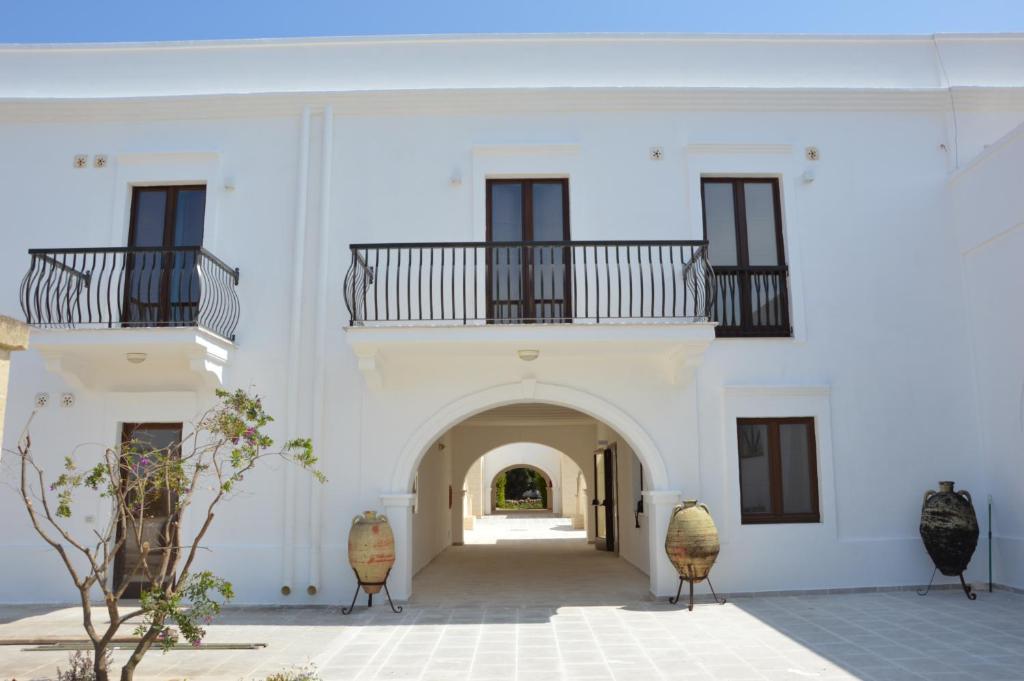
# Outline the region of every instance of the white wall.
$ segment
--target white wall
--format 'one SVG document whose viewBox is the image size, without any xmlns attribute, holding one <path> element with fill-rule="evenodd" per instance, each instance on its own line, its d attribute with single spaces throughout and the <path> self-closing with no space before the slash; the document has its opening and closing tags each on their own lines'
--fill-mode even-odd
<svg viewBox="0 0 1024 681">
<path fill-rule="evenodd" d="M 449 509 L 449 488 L 452 483 L 452 458 L 450 449 L 436 447 L 424 457 L 417 476 L 417 502 L 413 517 L 414 538 L 413 543 L 413 570 L 414 574 L 424 567 L 452 541 L 451 509 Z M 457 508 L 458 497 L 456 488 L 452 487 L 452 508 Z"/>
<path fill-rule="evenodd" d="M 539 50 L 537 40 L 437 46 L 421 65 L 418 41 L 405 42 L 379 59 L 372 40 L 357 47 L 305 45 L 158 49 L 9 49 L 0 54 L 4 97 L 22 97 L 0 110 L 0 203 L 5 207 L 0 254 L 0 313 L 19 316 L 18 287 L 32 247 L 124 245 L 127 187 L 140 175 L 208 182 L 207 247 L 240 271 L 241 318 L 224 385 L 256 388 L 275 417 L 278 438 L 312 434 L 329 480 L 317 497 L 307 477 L 266 469 L 219 514 L 201 563 L 232 578 L 240 602 L 339 603 L 355 586 L 344 555 L 349 519 L 366 508 L 381 508 L 381 494 L 411 492 L 400 455 L 447 405 L 499 388 L 525 402 L 559 388 L 628 416 L 631 430 L 619 440 L 665 472 L 657 487 L 707 501 L 724 538 L 715 586 L 725 591 L 916 584 L 931 572 L 917 532 L 921 493 L 940 479 L 955 479 L 979 498 L 994 494 L 1002 581 L 1022 585 L 1020 508 L 1014 505 L 1019 457 L 1019 322 L 1011 310 L 1020 216 L 994 214 L 1020 198 L 1018 173 L 1006 171 L 983 208 L 992 219 L 950 220 L 971 172 L 948 186 L 948 171 L 1023 120 L 1019 39 L 939 39 L 951 78 L 959 105 L 956 134 L 931 40 L 614 40 L 599 38 L 577 49 L 569 38 Z M 795 338 L 715 340 L 695 371 L 680 376 L 641 346 L 622 351 L 587 342 L 592 330 L 578 327 L 579 352 L 556 357 L 536 328 L 540 359 L 527 365 L 510 352 L 439 355 L 416 343 L 382 361 L 383 388 L 368 388 L 342 330 L 348 321 L 339 291 L 353 242 L 480 240 L 484 234 L 484 183 L 488 177 L 536 173 L 569 177 L 573 238 L 679 239 L 701 236 L 699 181 L 703 174 L 740 173 L 781 177 Z M 822 488 L 823 523 L 812 527 L 739 527 L 734 434 L 737 414 L 768 411 L 829 419 L 828 441 L 818 442 L 834 484 Z M 4 446 L 11 448 L 38 392 L 76 392 L 75 408 L 47 407 L 34 422 L 37 453 L 51 468 L 79 442 L 113 443 L 121 421 L 185 419 L 213 401 L 212 392 L 101 393 L 70 386 L 31 350 L 13 357 Z M 0 544 L 23 559 L 0 563 L 0 601 L 65 601 L 73 596 L 57 559 L 33 536 L 15 495 L 0 487 Z M 479 453 L 523 438 L 518 432 L 475 445 L 457 431 L 450 447 L 451 475 L 461 481 Z M 236 69 L 261 78 L 267 73 L 271 82 L 331 93 L 193 98 L 186 95 L 253 86 Z M 443 543 L 446 522 L 416 514 L 416 553 L 399 557 L 417 568 Z M 592 432 L 534 441 L 561 449 L 584 469 L 597 437 Z M 305 234 L 297 343 L 289 345 L 297 236 Z M 313 109 L 306 192 L 299 194 L 301 111 Z M 323 181 L 324 104 L 334 105 L 330 180 Z M 152 87 L 126 75 L 155 59 L 171 73 Z M 497 60 L 502 63 L 504 94 L 474 89 Z M 356 65 L 376 64 L 371 75 L 313 56 L 353 53 Z M 108 154 L 108 168 L 73 169 L 73 155 Z M 402 86 L 442 89 L 431 92 L 354 92 Z M 292 596 L 281 596 L 285 562 L 292 567 Z M 316 308 L 317 291 L 328 291 L 325 318 Z M 320 237 L 321 205 L 329 211 L 326 239 Z M 582 86 L 546 92 L 531 89 L 545 84 Z M 804 160 L 810 145 L 820 148 L 821 161 Z M 290 354 L 299 357 L 298 374 L 288 375 Z M 422 438 L 434 445 L 450 424 Z M 308 202 L 305 220 L 296 224 L 297 205 Z M 649 160 L 651 146 L 663 147 L 662 161 Z M 991 223 L 988 235 L 962 233 Z M 591 93 L 589 86 L 634 85 Z M 427 465 L 433 482 L 445 465 Z M 172 102 L 145 96 L 177 93 Z"/>
<path fill-rule="evenodd" d="M 974 564 L 976 574 L 985 564 L 986 488 L 993 502 L 993 581 L 1024 589 L 1024 444 L 1024 319 L 1018 312 L 1020 295 L 1024 288 L 1024 180 L 1024 126 L 1018 128 L 995 143 L 950 181 L 955 232 L 961 255 L 967 297 L 968 325 L 971 335 L 980 437 L 966 448 L 962 455 L 985 473 L 986 487 L 971 489 L 982 528 L 982 537 Z"/>
<path fill-rule="evenodd" d="M 602 428 L 602 438 L 615 443 L 617 463 L 618 515 L 618 540 L 617 551 L 619 555 L 646 574 L 650 571 L 650 548 L 648 526 L 650 516 L 646 513 L 635 516 L 637 502 L 641 499 L 640 491 L 651 486 L 642 487 L 640 482 L 642 465 L 630 446 L 613 432 L 606 428 Z M 654 547 L 658 551 L 663 551 L 663 545 Z"/>
</svg>

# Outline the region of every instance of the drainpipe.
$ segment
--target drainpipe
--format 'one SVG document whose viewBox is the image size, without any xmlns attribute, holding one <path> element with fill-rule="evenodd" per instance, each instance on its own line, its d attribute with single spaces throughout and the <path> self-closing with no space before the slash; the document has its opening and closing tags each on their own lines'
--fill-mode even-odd
<svg viewBox="0 0 1024 681">
<path fill-rule="evenodd" d="M 329 253 L 328 244 L 332 174 L 333 140 L 333 107 L 326 104 L 323 115 L 323 140 L 321 178 L 319 241 L 318 245 L 319 257 L 317 270 L 318 282 L 315 317 L 316 348 L 313 356 L 316 361 L 323 361 L 326 353 L 327 309 Z M 321 573 L 322 503 L 322 485 L 310 477 L 310 542 L 308 595 L 316 595 L 320 584 Z M 325 373 L 322 367 L 314 371 L 313 434 L 320 443 L 324 443 Z"/>
<path fill-rule="evenodd" d="M 307 212 L 308 170 L 310 142 L 310 109 L 307 105 L 302 112 L 300 133 L 293 261 L 292 295 L 289 334 L 287 388 L 287 428 L 291 438 L 298 432 L 298 422 L 300 337 L 306 225 Z M 283 496 L 282 577 L 281 593 L 286 596 L 291 593 L 294 576 L 294 537 L 295 531 L 294 472 L 292 466 L 285 466 Z"/>
</svg>

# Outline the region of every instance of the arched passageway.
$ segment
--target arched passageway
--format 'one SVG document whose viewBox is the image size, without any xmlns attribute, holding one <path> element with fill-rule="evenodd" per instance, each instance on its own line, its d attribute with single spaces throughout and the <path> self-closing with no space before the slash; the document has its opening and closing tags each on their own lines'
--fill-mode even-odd
<svg viewBox="0 0 1024 681">
<path fill-rule="evenodd" d="M 472 414 L 443 431 L 419 460 L 412 480 L 417 497 L 411 523 L 414 603 L 514 602 L 527 591 L 535 597 L 561 603 L 603 602 L 619 597 L 625 602 L 643 598 L 651 589 L 650 527 L 635 511 L 643 491 L 652 488 L 653 470 L 664 474 L 660 458 L 649 466 L 626 437 L 600 419 L 576 409 L 537 401 L 504 405 Z M 547 488 L 546 511 L 527 519 L 496 508 L 494 481 L 509 471 L 525 467 L 538 471 Z M 458 491 L 449 504 L 448 490 Z"/>
</svg>

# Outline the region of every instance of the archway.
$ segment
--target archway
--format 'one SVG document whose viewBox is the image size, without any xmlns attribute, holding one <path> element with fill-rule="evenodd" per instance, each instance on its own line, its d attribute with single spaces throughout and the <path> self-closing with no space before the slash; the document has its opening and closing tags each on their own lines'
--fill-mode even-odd
<svg viewBox="0 0 1024 681">
<path fill-rule="evenodd" d="M 513 511 L 522 510 L 506 503 L 513 498 L 519 499 L 519 495 L 503 491 L 499 497 L 500 479 L 510 473 L 521 469 L 535 472 L 543 481 L 545 488 L 539 500 L 543 501 L 543 506 L 537 509 L 529 508 L 524 510 L 542 510 L 553 512 L 555 508 L 553 495 L 554 487 L 552 475 L 534 464 L 519 463 L 506 466 L 490 477 L 489 486 L 492 514 L 500 510 Z"/>
<path fill-rule="evenodd" d="M 444 459 L 441 466 L 456 482 L 453 487 L 463 493 L 466 489 L 462 481 L 468 466 L 464 460 L 469 441 L 468 454 L 475 455 L 509 442 L 530 441 L 573 452 L 583 475 L 573 477 L 564 487 L 577 493 L 596 488 L 591 483 L 594 451 L 610 441 L 635 458 L 642 483 L 636 485 L 651 510 L 674 502 L 678 495 L 667 491 L 667 470 L 657 447 L 639 423 L 615 405 L 591 394 L 568 387 L 527 382 L 500 386 L 468 395 L 443 407 L 417 429 L 404 446 L 393 475 L 397 489 L 408 489 L 429 453 L 435 469 L 440 456 Z M 424 550 L 421 528 L 425 526 L 422 518 L 412 518 L 395 524 L 399 555 L 412 556 L 412 537 L 417 531 L 417 558 L 406 574 L 393 574 L 399 593 L 412 594 L 412 576 L 448 547 L 461 545 L 465 500 L 461 498 L 447 508 L 456 510 L 448 518 L 450 543 Z M 651 513 L 649 522 L 636 521 L 633 544 L 629 548 L 634 557 L 629 563 L 647 574 L 645 584 L 655 593 L 666 588 L 656 586 L 664 581 L 664 558 L 656 548 L 667 524 Z M 572 426 L 546 422 L 532 423 L 529 428 L 503 428 L 491 422 L 496 416 L 524 411 L 551 411 L 561 419 L 567 414 L 590 425 L 590 436 L 580 445 L 553 441 L 551 433 L 570 433 Z M 623 498 L 621 515 L 628 518 L 633 531 L 632 507 L 640 498 L 638 491 L 636 498 Z M 389 498 L 396 500 L 388 509 L 394 514 L 402 505 L 401 494 L 383 496 L 386 506 Z M 574 500 L 572 506 L 590 509 L 590 504 Z M 435 539 L 445 534 L 434 529 L 428 534 Z"/>
<path fill-rule="evenodd" d="M 658 447 L 638 422 L 613 403 L 587 392 L 561 385 L 525 381 L 520 383 L 504 384 L 467 395 L 444 406 L 416 430 L 403 448 L 392 477 L 392 490 L 411 491 L 418 466 L 430 447 L 452 427 L 480 413 L 503 406 L 517 404 L 547 404 L 569 408 L 588 415 L 615 430 L 626 441 L 641 460 L 650 478 L 651 490 L 668 490 L 669 486 L 667 469 Z"/>
</svg>

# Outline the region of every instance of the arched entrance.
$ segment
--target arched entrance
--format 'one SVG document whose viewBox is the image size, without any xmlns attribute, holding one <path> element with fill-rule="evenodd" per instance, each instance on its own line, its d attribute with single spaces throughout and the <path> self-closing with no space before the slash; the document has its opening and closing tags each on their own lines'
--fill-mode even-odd
<svg viewBox="0 0 1024 681">
<path fill-rule="evenodd" d="M 618 493 L 623 505 L 621 516 L 629 519 L 632 528 L 632 509 L 642 494 L 649 515 L 642 525 L 639 519 L 627 547 L 633 558 L 629 562 L 648 573 L 648 588 L 655 593 L 669 593 L 675 578 L 666 575 L 666 566 L 671 569 L 661 551 L 654 548 L 662 543 L 668 515 L 656 511 L 678 500 L 679 494 L 668 490 L 667 470 L 658 448 L 639 423 L 612 403 L 589 393 L 563 386 L 526 381 L 492 388 L 468 395 L 443 407 L 415 431 L 403 449 L 393 475 L 396 490 L 410 490 L 424 461 L 430 462 L 429 469 L 447 471 L 457 490 L 464 491 L 461 483 L 468 467 L 466 460 L 510 441 L 527 440 L 571 451 L 581 464 L 583 479 L 572 478 L 568 487 L 579 490 L 593 490 L 593 466 L 586 463 L 596 450 L 607 445 L 609 438 L 637 461 L 634 484 Z M 406 556 L 403 567 L 392 573 L 395 591 L 404 596 L 412 593 L 412 575 L 427 563 L 430 550 L 443 551 L 444 547 L 424 547 L 427 540 L 445 535 L 421 518 L 409 515 L 393 524 L 399 557 Z M 454 518 L 449 517 L 451 544 L 461 543 L 463 503 L 461 498 L 451 506 L 457 509 Z M 401 514 L 407 492 L 381 497 L 391 515 Z M 500 420 L 512 413 L 526 425 L 504 426 Z"/>
<path fill-rule="evenodd" d="M 546 404 L 565 407 L 584 413 L 605 424 L 621 435 L 637 454 L 649 475 L 653 491 L 669 489 L 668 473 L 660 451 L 641 425 L 625 412 L 613 404 L 590 393 L 560 385 L 524 382 L 507 384 L 470 394 L 443 407 L 417 429 L 404 447 L 392 478 L 392 489 L 410 491 L 420 461 L 434 443 L 453 426 L 479 413 L 503 406 L 517 404 Z"/>
<path fill-rule="evenodd" d="M 536 465 L 520 463 L 507 466 L 491 476 L 488 486 L 489 491 L 491 514 L 501 511 L 536 510 L 554 511 L 554 487 L 552 475 Z M 528 503 L 525 509 L 514 506 L 507 502 L 514 500 L 520 502 L 518 506 L 523 506 L 524 497 L 517 493 L 509 493 L 507 486 L 507 475 L 519 470 L 524 470 L 535 472 L 543 482 L 545 488 L 537 500 L 544 503 L 538 508 L 533 508 L 537 505 Z M 502 489 L 501 478 L 505 478 L 506 487 Z"/>
</svg>

